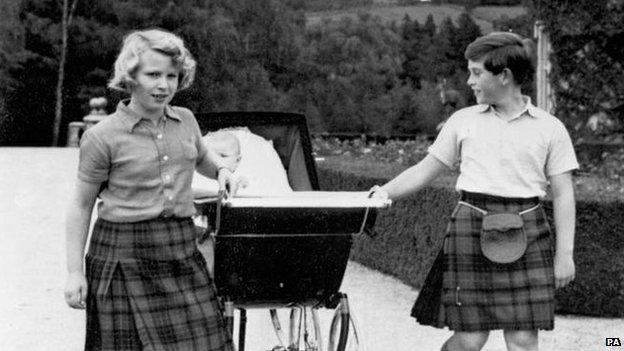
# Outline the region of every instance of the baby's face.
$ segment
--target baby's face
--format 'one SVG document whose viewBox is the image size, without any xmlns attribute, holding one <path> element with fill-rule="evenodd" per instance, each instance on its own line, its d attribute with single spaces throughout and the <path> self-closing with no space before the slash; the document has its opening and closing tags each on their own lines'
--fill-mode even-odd
<svg viewBox="0 0 624 351">
<path fill-rule="evenodd" d="M 234 172 L 238 166 L 241 158 L 239 146 L 235 144 L 233 145 L 227 145 L 230 143 L 216 143 L 212 145 L 217 155 L 221 157 L 225 165 L 230 171 Z"/>
</svg>

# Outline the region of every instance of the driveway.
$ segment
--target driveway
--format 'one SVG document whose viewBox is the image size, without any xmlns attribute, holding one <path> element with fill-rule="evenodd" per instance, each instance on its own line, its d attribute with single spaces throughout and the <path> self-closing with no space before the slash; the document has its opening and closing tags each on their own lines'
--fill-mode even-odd
<svg viewBox="0 0 624 351">
<path fill-rule="evenodd" d="M 0 286 L 0 350 L 79 350 L 83 347 L 85 318 L 84 312 L 67 308 L 62 297 L 65 277 L 64 238 L 64 215 L 71 193 L 77 166 L 78 149 L 64 148 L 0 148 L 0 277 L 4 280 Z M 370 351 L 401 350 L 437 350 L 450 333 L 446 330 L 419 326 L 408 316 L 417 291 L 391 277 L 369 269 L 351 261 L 348 266 L 341 290 L 349 295 L 351 307 L 360 325 L 364 349 Z M 607 319 L 576 316 L 557 316 L 555 331 L 540 333 L 541 350 L 604 350 L 606 337 L 618 337 L 624 342 L 624 319 Z M 246 350 L 254 351 L 267 350 L 277 344 L 267 310 L 249 310 L 248 315 Z M 484 350 L 489 351 L 505 350 L 501 332 L 493 332 Z M 332 311 L 323 310 L 321 314 L 323 329 L 326 338 Z M 280 311 L 281 316 L 285 319 L 287 311 Z"/>
</svg>

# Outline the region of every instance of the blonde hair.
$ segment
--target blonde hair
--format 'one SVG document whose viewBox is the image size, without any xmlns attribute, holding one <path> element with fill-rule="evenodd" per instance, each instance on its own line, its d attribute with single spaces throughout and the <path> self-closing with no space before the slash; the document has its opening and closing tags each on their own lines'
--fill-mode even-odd
<svg viewBox="0 0 624 351">
<path fill-rule="evenodd" d="M 239 139 L 233 133 L 226 130 L 220 130 L 214 132 L 208 133 L 205 137 L 206 144 L 210 147 L 216 148 L 221 147 L 230 150 L 234 150 L 238 156 L 241 154 L 241 145 Z"/>
<path fill-rule="evenodd" d="M 109 82 L 108 87 L 112 89 L 129 92 L 137 85 L 134 76 L 139 66 L 141 53 L 142 54 L 150 49 L 168 56 L 172 58 L 173 64 L 180 70 L 178 91 L 188 88 L 192 83 L 194 79 L 196 67 L 196 63 L 192 56 L 184 44 L 183 40 L 174 34 L 161 29 L 147 29 L 149 30 L 134 31 L 127 35 L 124 39 L 122 48 L 114 64 L 114 76 Z"/>
</svg>

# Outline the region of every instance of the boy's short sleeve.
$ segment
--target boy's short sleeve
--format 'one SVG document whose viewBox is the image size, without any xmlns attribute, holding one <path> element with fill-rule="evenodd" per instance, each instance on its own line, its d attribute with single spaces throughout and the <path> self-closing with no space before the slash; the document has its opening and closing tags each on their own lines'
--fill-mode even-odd
<svg viewBox="0 0 624 351">
<path fill-rule="evenodd" d="M 579 165 L 575 153 L 571 139 L 563 123 L 559 122 L 556 127 L 552 138 L 549 147 L 547 160 L 545 170 L 547 176 L 551 176 L 561 174 L 573 170 L 578 169 Z"/>
<path fill-rule="evenodd" d="M 108 180 L 110 166 L 110 154 L 109 149 L 97 134 L 93 133 L 91 129 L 90 129 L 85 132 L 81 138 L 80 143 L 78 178 L 86 182 L 93 183 L 101 183 Z"/>
<path fill-rule="evenodd" d="M 459 162 L 460 156 L 458 137 L 458 125 L 456 115 L 454 115 L 449 118 L 440 131 L 433 144 L 428 148 L 428 152 L 437 159 L 448 167 L 452 169 L 456 168 Z"/>
</svg>

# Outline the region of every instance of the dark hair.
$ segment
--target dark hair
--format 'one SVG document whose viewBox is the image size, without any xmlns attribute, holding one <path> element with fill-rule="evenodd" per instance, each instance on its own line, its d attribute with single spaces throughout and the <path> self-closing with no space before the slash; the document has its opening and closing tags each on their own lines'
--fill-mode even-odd
<svg viewBox="0 0 624 351">
<path fill-rule="evenodd" d="M 535 72 L 535 66 L 533 56 L 533 42 L 517 34 L 509 32 L 493 32 L 478 38 L 468 45 L 464 55 L 467 60 L 476 61 L 484 59 L 483 63 L 486 69 L 494 74 L 499 74 L 506 68 L 512 72 L 514 80 L 517 84 L 522 85 L 531 81 Z"/>
</svg>

